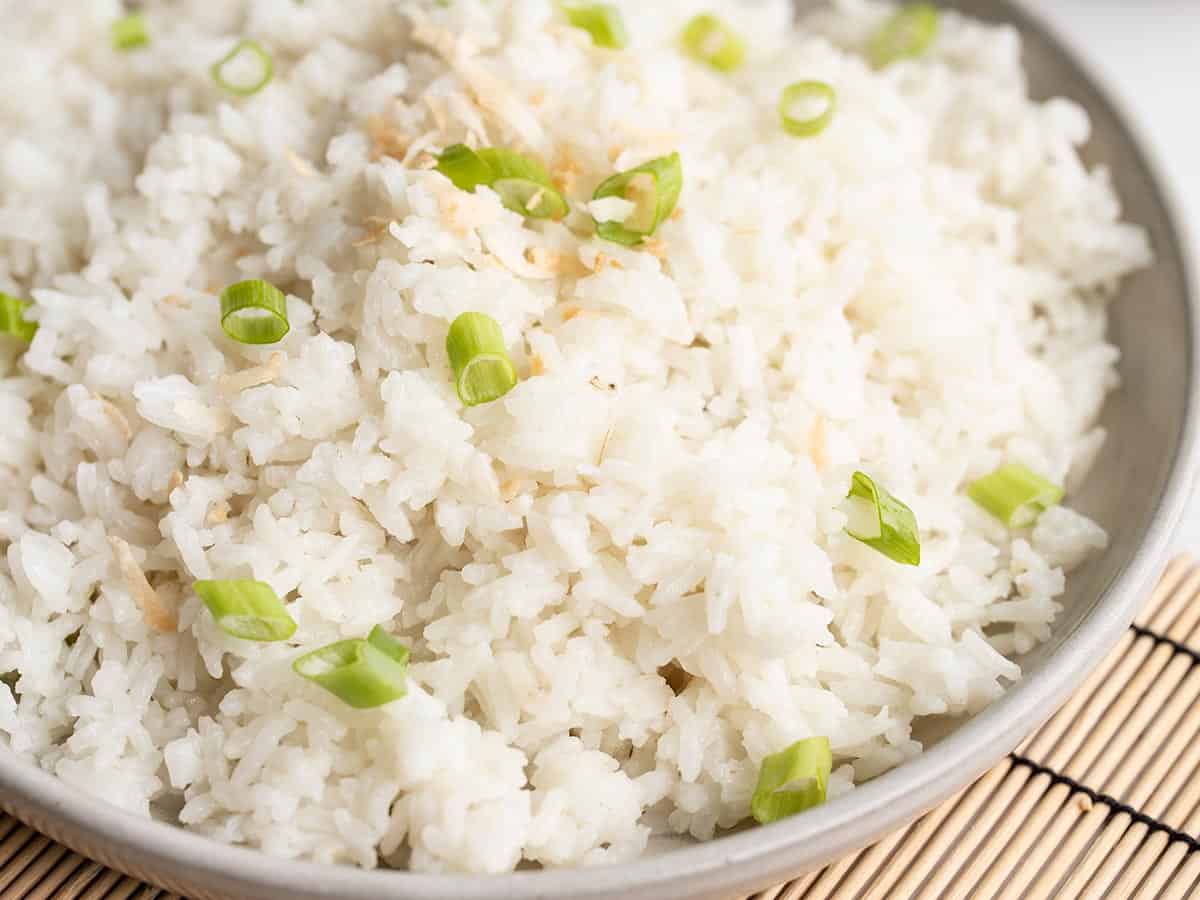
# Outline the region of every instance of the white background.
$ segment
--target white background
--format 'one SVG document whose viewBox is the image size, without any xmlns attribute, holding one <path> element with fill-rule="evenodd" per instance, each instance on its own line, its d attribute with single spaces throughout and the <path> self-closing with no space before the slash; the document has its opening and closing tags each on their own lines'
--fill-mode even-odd
<svg viewBox="0 0 1200 900">
<path fill-rule="evenodd" d="M 1090 69 L 1115 97 L 1138 130 L 1151 156 L 1155 158 L 1180 214 L 1196 259 L 1200 261 L 1200 0 L 1023 0 L 1025 6 L 1045 20 L 1073 47 Z M 1200 555 L 1200 499 L 1194 494 L 1175 538 L 1174 549 Z"/>
</svg>

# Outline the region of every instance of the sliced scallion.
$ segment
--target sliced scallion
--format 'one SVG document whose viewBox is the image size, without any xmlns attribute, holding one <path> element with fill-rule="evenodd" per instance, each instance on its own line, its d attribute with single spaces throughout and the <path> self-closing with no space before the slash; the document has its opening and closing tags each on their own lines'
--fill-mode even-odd
<svg viewBox="0 0 1200 900">
<path fill-rule="evenodd" d="M 28 321 L 24 317 L 24 311 L 30 308 L 30 303 L 4 293 L 0 292 L 0 334 L 11 336 L 25 342 L 31 341 L 38 328 L 37 323 Z"/>
<path fill-rule="evenodd" d="M 798 137 L 813 137 L 824 131 L 832 121 L 836 107 L 836 93 L 832 86 L 822 81 L 807 80 L 793 83 L 784 88 L 778 106 L 783 129 L 791 135 Z"/>
<path fill-rule="evenodd" d="M 623 221 L 596 221 L 596 234 L 603 239 L 629 246 L 637 244 L 654 233 L 660 223 L 670 216 L 675 207 L 681 192 L 683 179 L 681 161 L 678 153 L 673 153 L 611 177 L 600 184 L 594 193 L 593 200 L 609 197 L 619 197 L 634 203 L 634 211 Z"/>
<path fill-rule="evenodd" d="M 915 566 L 920 564 L 920 541 L 917 520 L 909 507 L 875 484 L 874 480 L 862 472 L 855 472 L 844 508 L 850 519 L 845 529 L 849 535 L 898 563 Z"/>
<path fill-rule="evenodd" d="M 353 708 L 361 709 L 377 707 L 403 697 L 406 691 L 409 650 L 377 625 L 366 639 L 351 639 L 336 642 L 300 657 L 292 665 L 296 673 L 322 687 Z"/>
<path fill-rule="evenodd" d="M 266 281 L 254 279 L 236 283 L 224 289 L 220 296 L 221 324 L 224 331 L 233 339 L 245 344 L 266 344 L 279 342 L 290 330 L 288 319 L 285 294 Z"/>
<path fill-rule="evenodd" d="M 567 214 L 569 207 L 563 195 L 554 187 L 546 170 L 535 160 L 503 148 L 485 148 L 475 151 L 460 143 L 449 147 L 439 156 L 436 169 L 448 178 L 461 190 L 472 192 L 480 185 L 490 187 L 499 195 L 505 207 L 525 217 L 559 219 Z"/>
<path fill-rule="evenodd" d="M 460 190 L 473 192 L 478 185 L 490 185 L 494 177 L 491 169 L 476 152 L 463 144 L 456 144 L 448 147 L 439 155 L 435 169 L 444 175 Z"/>
<path fill-rule="evenodd" d="M 498 194 L 506 207 L 520 214 L 534 218 L 546 218 L 559 219 L 568 211 L 567 203 L 560 193 L 554 188 L 549 175 L 539 162 L 504 148 L 482 148 L 477 155 L 491 170 L 493 177 L 490 187 Z"/>
<path fill-rule="evenodd" d="M 881 69 L 901 59 L 919 57 L 931 46 L 936 37 L 939 26 L 939 13 L 934 4 L 919 2 L 906 5 L 892 15 L 870 40 L 866 48 L 868 59 L 875 68 Z"/>
<path fill-rule="evenodd" d="M 681 41 L 685 51 L 694 58 L 721 72 L 730 72 L 738 68 L 743 62 L 745 53 L 745 44 L 738 34 L 715 15 L 704 13 L 696 16 L 688 22 L 682 33 Z"/>
<path fill-rule="evenodd" d="M 468 407 L 493 401 L 505 395 L 517 384 L 518 378 L 508 354 L 499 324 L 488 315 L 476 312 L 465 312 L 457 317 L 451 325 L 446 338 L 446 350 L 455 375 L 456 390 L 461 401 Z"/>
<path fill-rule="evenodd" d="M 122 51 L 129 51 L 149 44 L 149 38 L 144 17 L 141 13 L 131 13 L 112 22 L 110 34 L 113 50 Z"/>
<path fill-rule="evenodd" d="M 395 637 L 377 625 L 368 634 L 367 641 L 377 649 L 383 652 L 398 662 L 406 665 L 409 659 L 410 653 L 409 649 L 405 646 Z"/>
<path fill-rule="evenodd" d="M 975 481 L 968 487 L 968 494 L 973 501 L 1010 528 L 1022 528 L 1031 525 L 1043 511 L 1059 503 L 1065 494 L 1061 488 L 1018 462 L 1002 466 L 990 474 Z"/>
<path fill-rule="evenodd" d="M 241 96 L 251 96 L 263 88 L 272 80 L 274 68 L 272 57 L 259 43 L 251 39 L 241 39 L 228 54 L 213 64 L 210 70 L 214 80 L 220 87 L 229 92 Z"/>
<path fill-rule="evenodd" d="M 815 737 L 799 741 L 778 753 L 769 755 L 763 759 L 756 788 L 752 796 L 751 809 L 754 818 L 761 824 L 771 823 L 824 803 L 828 778 L 832 770 L 832 754 L 828 737 Z"/>
<path fill-rule="evenodd" d="M 267 642 L 285 640 L 295 632 L 297 626 L 274 591 L 268 584 L 254 580 L 238 579 L 234 580 L 205 580 L 194 582 L 193 589 L 210 611 L 219 627 L 232 636 L 252 641 Z"/>
<path fill-rule="evenodd" d="M 613 5 L 602 3 L 566 3 L 563 8 L 565 15 L 572 26 L 582 29 L 588 32 L 596 46 L 612 49 L 622 49 L 628 44 L 628 37 L 621 14 Z"/>
</svg>

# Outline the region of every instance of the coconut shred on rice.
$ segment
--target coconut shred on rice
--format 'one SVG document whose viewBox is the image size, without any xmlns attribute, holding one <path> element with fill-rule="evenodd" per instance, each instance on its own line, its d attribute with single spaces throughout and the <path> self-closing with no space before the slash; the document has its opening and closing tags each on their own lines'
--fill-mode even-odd
<svg viewBox="0 0 1200 900">
<path fill-rule="evenodd" d="M 1105 437 L 1096 416 L 1118 379 L 1104 311 L 1122 276 L 1151 261 L 1144 231 L 1124 223 L 1106 172 L 1080 163 L 1090 122 L 1074 102 L 1028 98 L 1017 32 L 946 13 L 930 22 L 883 3 L 848 0 L 796 20 L 786 0 L 556 5 L 548 0 L 360 1 L 350 15 L 338 0 L 151 0 L 131 26 L 116 0 L 73 5 L 36 0 L 0 7 L 0 281 L 7 335 L 0 336 L 0 737 L 15 751 L 76 788 L 137 813 L 280 856 L 434 871 L 595 864 L 638 856 L 653 832 L 707 839 L 723 829 L 798 813 L 921 753 L 914 722 L 980 711 L 1021 675 L 1015 658 L 1047 638 L 1068 571 L 1107 543 L 1103 529 L 1069 507 Z"/>
</svg>

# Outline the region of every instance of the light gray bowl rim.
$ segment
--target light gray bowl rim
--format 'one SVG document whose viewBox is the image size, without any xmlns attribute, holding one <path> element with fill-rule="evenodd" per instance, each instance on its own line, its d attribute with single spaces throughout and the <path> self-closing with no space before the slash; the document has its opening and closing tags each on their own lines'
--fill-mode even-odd
<svg viewBox="0 0 1200 900">
<path fill-rule="evenodd" d="M 540 900 L 611 897 L 627 894 L 640 900 L 723 897 L 783 881 L 859 849 L 869 841 L 907 823 L 983 773 L 1051 714 L 1126 630 L 1161 565 L 1195 479 L 1200 422 L 1198 297 L 1196 274 L 1184 219 L 1167 190 L 1155 154 L 1142 143 L 1131 120 L 1100 79 L 1044 21 L 1024 7 L 1008 0 L 998 4 L 1000 15 L 1024 31 L 1033 31 L 1087 79 L 1093 91 L 1120 124 L 1156 191 L 1155 203 L 1163 209 L 1187 290 L 1189 382 L 1180 442 L 1155 515 L 1133 557 L 1047 663 L 953 733 L 908 762 L 823 807 L 791 819 L 627 863 L 595 868 L 520 872 L 497 876 L 436 875 L 324 865 L 273 858 L 255 850 L 227 845 L 171 825 L 139 818 L 82 793 L 0 746 L 0 806 L 29 811 L 65 835 L 86 835 L 89 843 L 116 861 L 146 873 L 167 873 L 171 882 L 225 895 L 252 898 L 331 898 L 361 900 L 385 897 L 433 900 Z"/>
</svg>

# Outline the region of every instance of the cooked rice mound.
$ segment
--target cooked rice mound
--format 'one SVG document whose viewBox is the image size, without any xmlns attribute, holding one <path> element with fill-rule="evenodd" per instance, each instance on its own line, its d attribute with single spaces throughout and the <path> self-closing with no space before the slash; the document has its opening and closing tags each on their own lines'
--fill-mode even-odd
<svg viewBox="0 0 1200 900">
<path fill-rule="evenodd" d="M 761 759 L 806 736 L 829 736 L 835 757 L 831 798 L 921 752 L 913 723 L 981 710 L 1021 674 L 1013 659 L 1047 638 L 1069 570 L 1107 542 L 1103 529 L 1068 506 L 1105 437 L 1095 419 L 1118 378 L 1104 310 L 1123 275 L 1151 261 L 1144 231 L 1124 223 L 1107 173 L 1079 161 L 1090 122 L 1072 101 L 1028 99 L 1017 32 L 945 14 L 931 51 L 876 72 L 861 51 L 892 7 L 850 0 L 792 23 L 786 0 L 617 0 L 632 41 L 624 52 L 599 49 L 549 0 L 358 1 L 158 0 L 145 4 L 150 46 L 114 53 L 108 32 L 120 3 L 32 1 L 3 7 L 0 49 L 0 291 L 30 299 L 40 328 L 29 346 L 0 337 L 0 673 L 0 735 L 16 751 L 77 788 L 131 811 L 284 857 L 477 873 L 619 861 L 643 853 L 652 834 L 709 837 L 746 820 Z M 290 669 L 298 654 L 384 623 L 413 650 L 407 697 L 373 710 L 353 710 Z M 486 188 L 466 194 L 431 167 L 436 154 L 454 142 L 514 148 L 542 160 L 573 207 L 563 222 L 523 220 Z M 678 150 L 685 178 L 677 212 L 638 248 L 596 239 L 586 203 L 605 177 Z M 469 310 L 499 321 L 521 381 L 503 400 L 464 409 L 444 349 L 449 322 Z M 901 566 L 847 535 L 841 504 L 858 469 L 911 506 L 921 526 L 921 567 Z M 290 641 L 257 645 L 222 633 L 190 585 L 208 577 L 268 581 L 300 626 Z M 1068 501 L 1012 532 L 966 497 L 969 482 L 1015 460 L 1068 487 Z M 287 291 L 291 334 L 274 346 L 239 345 L 221 331 L 217 295 L 226 284 L 259 277 Z M 734 74 L 715 73 L 679 52 L 682 25 L 704 10 L 716 12 L 746 39 L 747 63 Z M 819 138 L 796 139 L 781 129 L 776 104 L 785 84 L 816 77 L 837 87 L 837 115 Z M 215 85 L 209 67 L 246 35 L 271 51 L 274 80 L 244 99 Z"/>
</svg>

